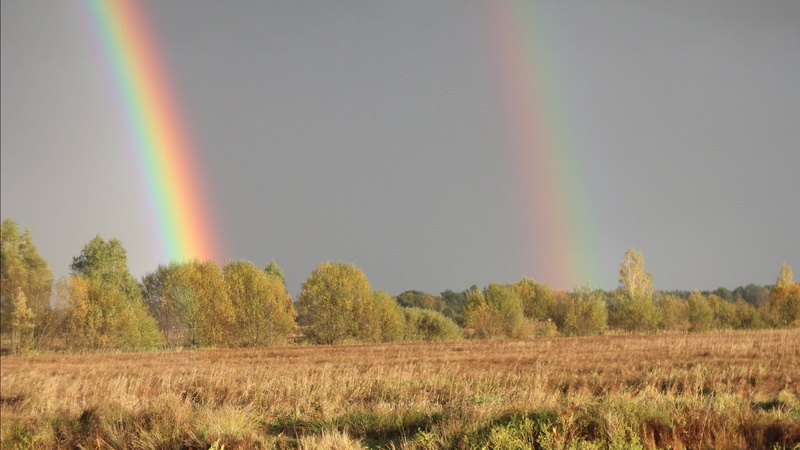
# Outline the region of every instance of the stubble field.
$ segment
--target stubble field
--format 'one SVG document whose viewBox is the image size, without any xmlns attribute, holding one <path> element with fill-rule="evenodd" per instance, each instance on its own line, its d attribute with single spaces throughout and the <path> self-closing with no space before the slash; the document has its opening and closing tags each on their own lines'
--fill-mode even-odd
<svg viewBox="0 0 800 450">
<path fill-rule="evenodd" d="M 546 339 L 362 345 L 70 355 L 2 356 L 0 398 L 2 448 L 226 448 L 402 448 L 406 449 L 467 448 L 764 448 L 796 448 L 800 438 L 800 330 L 669 335 L 636 335 Z"/>
</svg>

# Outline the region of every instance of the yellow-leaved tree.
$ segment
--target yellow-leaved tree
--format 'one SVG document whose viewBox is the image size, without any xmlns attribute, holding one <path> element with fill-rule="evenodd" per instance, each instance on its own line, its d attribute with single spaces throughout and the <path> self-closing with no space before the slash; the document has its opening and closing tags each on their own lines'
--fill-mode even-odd
<svg viewBox="0 0 800 450">
<path fill-rule="evenodd" d="M 370 284 L 362 270 L 351 264 L 343 262 L 322 262 L 302 284 L 299 302 L 300 323 L 307 339 L 312 343 L 325 344 L 333 344 L 349 340 L 368 341 L 379 340 L 380 333 Z"/>
<path fill-rule="evenodd" d="M 156 322 L 149 313 L 143 301 L 140 287 L 128 270 L 126 251 L 119 240 L 113 239 L 106 242 L 102 237 L 97 236 L 85 245 L 80 255 L 74 258 L 71 265 L 72 273 L 59 289 L 65 304 L 69 306 L 66 312 L 66 322 L 68 345 L 74 348 L 95 350 L 100 349 L 150 349 L 159 345 L 161 341 Z"/>
<path fill-rule="evenodd" d="M 0 312 L 0 329 L 11 337 L 12 352 L 25 352 L 39 346 L 46 340 L 52 337 L 58 326 L 58 317 L 51 307 L 50 298 L 53 281 L 53 276 L 49 264 L 41 257 L 32 241 L 29 230 L 20 233 L 19 226 L 13 219 L 5 219 L 0 226 Z"/>
<path fill-rule="evenodd" d="M 625 254 L 620 266 L 619 287 L 609 307 L 609 319 L 613 326 L 617 326 L 630 331 L 647 331 L 651 332 L 656 330 L 660 322 L 659 311 L 653 299 L 654 288 L 651 273 L 645 271 L 642 253 L 630 248 Z"/>
<path fill-rule="evenodd" d="M 769 311 L 778 327 L 800 327 L 800 283 L 795 283 L 793 279 L 792 270 L 788 264 L 783 263 L 780 273 L 775 286 L 771 291 L 769 295 Z"/>
<path fill-rule="evenodd" d="M 291 297 L 288 293 L 283 281 L 282 272 L 272 260 L 272 270 L 262 270 L 249 261 L 228 261 L 223 268 L 223 272 L 229 298 L 235 311 L 236 322 L 232 343 L 237 346 L 263 346 L 287 343 L 298 327 L 295 322 L 297 314 Z"/>
<path fill-rule="evenodd" d="M 488 287 L 481 291 L 472 288 L 467 297 L 467 303 L 464 313 L 467 327 L 479 338 L 487 338 L 508 337 L 517 338 L 526 337 L 534 331 L 529 321 L 525 318 L 522 301 L 519 295 L 513 286 L 506 286 L 491 282 Z"/>
<path fill-rule="evenodd" d="M 230 298 L 222 270 L 212 261 L 201 262 L 197 260 L 185 262 L 172 262 L 168 265 L 160 265 L 155 272 L 144 277 L 144 288 L 146 301 L 157 320 L 161 331 L 170 345 L 227 347 L 231 345 L 235 337 L 236 318 L 234 306 Z"/>
</svg>

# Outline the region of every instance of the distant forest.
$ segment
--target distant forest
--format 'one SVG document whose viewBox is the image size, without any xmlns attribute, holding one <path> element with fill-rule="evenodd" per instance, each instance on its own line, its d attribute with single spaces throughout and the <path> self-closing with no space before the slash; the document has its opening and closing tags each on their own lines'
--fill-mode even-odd
<svg viewBox="0 0 800 450">
<path fill-rule="evenodd" d="M 654 289 L 651 273 L 646 272 L 642 253 L 630 248 L 620 263 L 619 288 L 609 292 L 586 285 L 569 292 L 552 289 L 547 285 L 525 277 L 513 284 L 492 283 L 482 288 L 475 286 L 459 292 L 447 290 L 437 295 L 409 289 L 396 297 L 373 288 L 362 270 L 346 262 L 322 262 L 303 283 L 298 298 L 294 300 L 286 289 L 283 271 L 274 260 L 262 268 L 249 261 L 228 261 L 221 267 L 210 261 L 171 262 L 137 280 L 129 273 L 125 248 L 119 240 L 94 237 L 72 261 L 70 276 L 55 281 L 49 264 L 39 255 L 28 230 L 21 231 L 14 219 L 6 219 L 1 224 L 0 284 L 3 352 L 18 354 L 53 351 L 145 350 L 162 348 L 247 347 L 299 344 L 331 344 L 357 342 L 435 341 L 592 335 L 606 333 L 700 332 L 733 329 L 800 328 L 800 284 L 794 282 L 791 267 L 783 263 L 774 286 L 749 285 L 730 290 L 722 288 L 712 291 L 659 291 Z"/>
</svg>

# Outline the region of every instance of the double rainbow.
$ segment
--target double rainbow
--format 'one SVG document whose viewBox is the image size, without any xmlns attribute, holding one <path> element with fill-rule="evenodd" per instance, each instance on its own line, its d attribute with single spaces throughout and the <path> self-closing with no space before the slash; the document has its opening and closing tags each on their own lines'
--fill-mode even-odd
<svg viewBox="0 0 800 450">
<path fill-rule="evenodd" d="M 184 125 L 180 109 L 167 75 L 166 67 L 158 52 L 158 46 L 140 3 L 134 0 L 84 0 L 83 10 L 97 50 L 105 64 L 110 82 L 127 129 L 138 168 L 158 232 L 160 257 L 167 260 L 209 259 L 219 262 L 220 256 L 211 216 L 208 211 L 207 196 L 203 192 L 197 160 Z"/>
<path fill-rule="evenodd" d="M 530 268 L 534 278 L 561 289 L 570 289 L 588 281 L 597 281 L 596 249 L 591 211 L 581 165 L 580 154 L 566 106 L 565 94 L 559 80 L 557 54 L 543 6 L 539 3 L 504 1 L 486 1 L 486 13 L 499 90 L 503 102 L 504 120 L 508 126 L 507 133 L 517 185 Z"/>
</svg>

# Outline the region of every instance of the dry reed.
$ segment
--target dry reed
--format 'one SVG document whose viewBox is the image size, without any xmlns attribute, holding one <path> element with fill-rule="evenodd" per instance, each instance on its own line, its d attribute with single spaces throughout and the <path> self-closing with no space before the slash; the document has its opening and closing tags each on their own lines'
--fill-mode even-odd
<svg viewBox="0 0 800 450">
<path fill-rule="evenodd" d="M 542 339 L 393 344 L 70 355 L 3 356 L 0 360 L 0 405 L 2 448 L 389 448 L 793 448 L 800 439 L 800 330 L 668 335 L 640 335 Z"/>
</svg>

